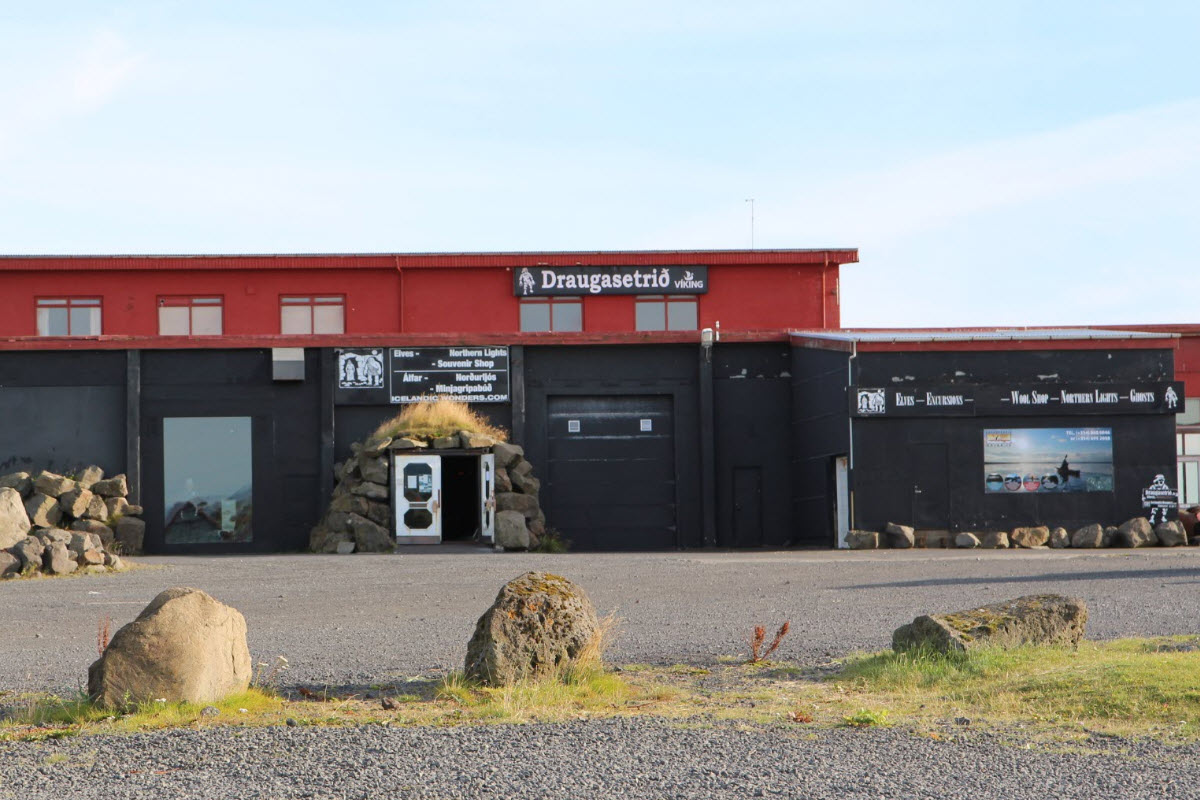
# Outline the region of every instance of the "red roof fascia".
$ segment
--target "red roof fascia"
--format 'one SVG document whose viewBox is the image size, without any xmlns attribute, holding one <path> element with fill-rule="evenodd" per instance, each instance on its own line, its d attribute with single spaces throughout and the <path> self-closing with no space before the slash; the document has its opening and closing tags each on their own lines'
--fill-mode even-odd
<svg viewBox="0 0 1200 800">
<path fill-rule="evenodd" d="M 0 271 L 43 270 L 69 271 L 156 270 L 333 269 L 464 268 L 560 266 L 773 265 L 837 265 L 858 262 L 858 249 L 782 250 L 696 250 L 478 253 L 279 255 L 174 255 L 0 256 Z"/>
</svg>

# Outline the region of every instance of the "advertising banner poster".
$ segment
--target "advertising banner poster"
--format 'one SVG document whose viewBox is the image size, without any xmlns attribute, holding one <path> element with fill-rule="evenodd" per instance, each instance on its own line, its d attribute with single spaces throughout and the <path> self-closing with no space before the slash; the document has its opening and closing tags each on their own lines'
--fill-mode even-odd
<svg viewBox="0 0 1200 800">
<path fill-rule="evenodd" d="M 1109 492 L 1113 490 L 1112 428 L 1025 428 L 1021 429 L 985 429 L 984 434 L 984 493 Z"/>
</svg>

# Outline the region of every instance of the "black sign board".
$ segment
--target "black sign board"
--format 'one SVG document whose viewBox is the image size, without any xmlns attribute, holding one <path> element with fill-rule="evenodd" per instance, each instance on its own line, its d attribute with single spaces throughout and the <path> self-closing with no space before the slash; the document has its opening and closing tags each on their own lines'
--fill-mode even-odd
<svg viewBox="0 0 1200 800">
<path fill-rule="evenodd" d="M 514 294 L 519 297 L 558 296 L 652 294 L 703 294 L 708 292 L 708 275 L 706 266 L 668 266 L 656 267 L 634 266 L 584 266 L 564 267 L 536 266 L 514 269 Z"/>
<path fill-rule="evenodd" d="M 1096 383 L 993 385 L 900 385 L 889 387 L 850 387 L 850 414 L 857 417 L 1076 415 L 1081 414 L 1171 414 L 1183 412 L 1184 390 L 1181 381 L 1143 384 Z"/>
<path fill-rule="evenodd" d="M 1142 490 L 1142 504 L 1143 508 L 1149 509 L 1149 521 L 1153 524 L 1167 521 L 1169 517 L 1175 515 L 1178 509 L 1178 495 L 1176 491 L 1168 486 L 1164 474 L 1157 474 L 1149 486 Z"/>
<path fill-rule="evenodd" d="M 340 404 L 362 404 L 367 405 L 412 403 L 435 395 L 471 403 L 509 402 L 509 349 L 505 346 L 463 346 L 459 347 L 405 347 L 337 350 L 337 381 L 334 400 Z"/>
</svg>

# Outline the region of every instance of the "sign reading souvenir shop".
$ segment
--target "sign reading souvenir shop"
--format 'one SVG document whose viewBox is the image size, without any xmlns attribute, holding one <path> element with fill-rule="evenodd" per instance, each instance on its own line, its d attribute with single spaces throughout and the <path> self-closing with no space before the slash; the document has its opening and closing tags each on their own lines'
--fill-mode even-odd
<svg viewBox="0 0 1200 800">
<path fill-rule="evenodd" d="M 655 267 L 633 266 L 592 266 L 560 267 L 538 266 L 514 270 L 514 294 L 519 297 L 601 295 L 674 294 L 705 294 L 708 290 L 708 274 L 706 266 L 673 266 Z"/>
<path fill-rule="evenodd" d="M 850 414 L 856 417 L 913 417 L 1102 414 L 1177 414 L 1185 407 L 1182 381 L 1147 384 L 1029 384 L 1002 386 L 994 385 L 850 387 Z"/>
<path fill-rule="evenodd" d="M 463 346 L 459 347 L 404 347 L 336 350 L 337 380 L 335 399 L 336 403 L 369 405 L 414 403 L 432 396 L 446 397 L 469 403 L 500 403 L 510 401 L 509 350 L 508 346 Z"/>
</svg>

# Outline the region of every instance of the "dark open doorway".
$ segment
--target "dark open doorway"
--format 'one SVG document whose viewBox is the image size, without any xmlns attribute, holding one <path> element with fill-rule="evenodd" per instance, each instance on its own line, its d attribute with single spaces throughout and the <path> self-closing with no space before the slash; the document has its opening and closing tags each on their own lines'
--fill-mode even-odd
<svg viewBox="0 0 1200 800">
<path fill-rule="evenodd" d="M 480 459 L 477 454 L 463 455 L 442 455 L 443 541 L 464 541 L 473 539 L 480 530 L 480 477 L 479 473 Z"/>
</svg>

